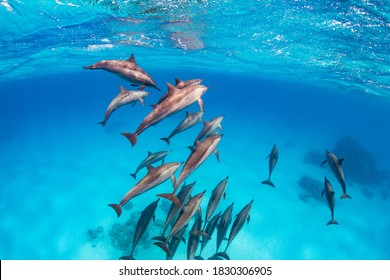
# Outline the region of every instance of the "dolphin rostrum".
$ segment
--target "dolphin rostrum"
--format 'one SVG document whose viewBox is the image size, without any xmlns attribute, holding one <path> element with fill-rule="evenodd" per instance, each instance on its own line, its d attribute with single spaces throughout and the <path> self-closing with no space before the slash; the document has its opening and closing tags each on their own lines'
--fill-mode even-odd
<svg viewBox="0 0 390 280">
<path fill-rule="evenodd" d="M 147 228 L 149 224 L 152 219 L 155 220 L 155 211 L 157 207 L 160 198 L 158 198 L 158 199 L 147 206 L 142 212 L 136 225 L 136 226 L 133 239 L 132 249 L 130 255 L 121 257 L 120 259 L 135 260 L 134 255 L 133 257 L 134 250 Z"/>
<path fill-rule="evenodd" d="M 245 222 L 249 223 L 250 218 L 249 214 L 254 200 L 252 199 L 253 200 L 243 207 L 241 211 L 237 214 L 235 219 L 232 225 L 227 242 L 226 248 L 225 248 L 224 252 L 218 253 L 216 254 L 226 259 L 230 259 L 226 252 L 228 248 L 231 243 L 243 226 Z"/>
<path fill-rule="evenodd" d="M 149 151 L 147 156 L 138 166 L 135 172 L 129 175 L 131 175 L 135 180 L 136 178 L 136 174 L 142 169 L 147 166 L 157 162 L 161 160 L 162 162 L 162 164 L 164 164 L 165 158 L 171 151 L 169 150 L 165 150 L 167 151 L 161 151 L 154 153 L 153 153 Z"/>
<path fill-rule="evenodd" d="M 351 198 L 351 196 L 346 193 L 346 186 L 342 165 L 344 158 L 338 159 L 335 154 L 327 150 L 325 150 L 326 154 L 326 160 L 322 162 L 321 166 L 325 164 L 327 162 L 329 165 L 333 173 L 342 187 L 343 193 L 341 196 L 341 199 L 347 198 Z"/>
<path fill-rule="evenodd" d="M 175 180 L 174 174 L 182 163 L 180 162 L 170 162 L 155 168 L 148 164 L 148 172 L 133 188 L 129 190 L 118 204 L 109 204 L 108 206 L 112 207 L 115 211 L 119 217 L 122 212 L 122 206 L 126 204 L 130 200 L 135 197 L 161 184 L 170 178 L 171 178 L 174 186 Z"/>
<path fill-rule="evenodd" d="M 191 153 L 187 159 L 183 167 L 177 180 L 172 193 L 167 193 L 159 194 L 158 196 L 168 199 L 175 203 L 176 205 L 180 206 L 180 203 L 177 198 L 175 194 L 178 188 L 185 179 L 207 159 L 213 151 L 216 155 L 219 162 L 219 157 L 218 152 L 216 148 L 221 139 L 222 135 L 212 135 L 205 139 L 201 142 L 197 140 L 196 143 L 196 147 Z"/>
<path fill-rule="evenodd" d="M 177 134 L 182 132 L 192 127 L 197 124 L 201 120 L 204 113 L 203 111 L 199 111 L 191 114 L 187 110 L 185 119 L 171 132 L 169 136 L 164 138 L 159 138 L 164 141 L 168 144 L 170 144 L 170 139 Z"/>
<path fill-rule="evenodd" d="M 226 208 L 219 220 L 219 222 L 217 226 L 217 244 L 216 251 L 217 253 L 222 242 L 226 235 L 227 231 L 232 219 L 232 214 L 234 202 L 231 205 Z"/>
<path fill-rule="evenodd" d="M 189 199 L 182 209 L 174 224 L 165 240 L 166 241 L 160 241 L 153 243 L 163 249 L 167 254 L 169 258 L 170 255 L 171 257 L 171 253 L 167 245 L 167 244 L 171 238 L 173 236 L 184 226 L 185 226 L 196 213 L 200 208 L 200 203 L 202 202 L 204 195 L 205 191 L 203 191 L 203 192 L 196 195 Z"/>
<path fill-rule="evenodd" d="M 135 60 L 134 54 L 132 54 L 128 60 L 103 60 L 89 66 L 84 66 L 83 69 L 92 69 L 90 70 L 101 69 L 113 73 L 127 81 L 136 86 L 140 85 L 139 89 L 143 89 L 145 87 L 153 87 L 160 91 L 153 79 L 142 69 L 138 66 Z"/>
<path fill-rule="evenodd" d="M 127 90 L 122 86 L 120 86 L 120 92 L 111 102 L 106 110 L 104 120 L 98 123 L 104 126 L 105 126 L 111 114 L 115 111 L 122 106 L 129 104 L 131 104 L 135 105 L 135 102 L 140 101 L 143 107 L 144 105 L 144 98 L 148 96 L 150 93 L 146 91 L 142 90 Z"/>
<path fill-rule="evenodd" d="M 121 134 L 127 138 L 130 142 L 133 147 L 137 141 L 137 136 L 141 134 L 145 130 L 149 127 L 154 125 L 158 123 L 162 120 L 170 115 L 175 113 L 189 106 L 197 100 L 202 111 L 204 111 L 203 102 L 201 98 L 203 94 L 207 91 L 207 87 L 200 85 L 190 85 L 181 89 L 177 88 L 168 82 L 167 84 L 169 96 L 166 97 L 160 104 L 156 105 L 154 109 L 147 115 L 138 127 L 134 133 L 122 132 Z"/>
<path fill-rule="evenodd" d="M 268 159 L 269 157 L 269 174 L 268 179 L 262 182 L 262 184 L 265 184 L 275 187 L 274 183 L 270 181 L 271 175 L 276 165 L 278 159 L 279 153 L 279 151 L 276 145 L 274 145 L 270 153 L 267 157 Z"/>
<path fill-rule="evenodd" d="M 326 199 L 331 212 L 331 220 L 326 224 L 329 225 L 334 224 L 339 225 L 337 221 L 335 220 L 334 219 L 334 208 L 335 202 L 334 195 L 335 193 L 331 184 L 327 178 L 325 176 L 324 187 L 324 188 L 321 195 L 322 198 L 324 194 L 326 195 Z"/>
<path fill-rule="evenodd" d="M 210 197 L 207 207 L 205 221 L 205 226 L 215 211 L 222 197 L 226 198 L 226 189 L 228 181 L 229 176 L 228 176 L 220 182 L 218 184 L 213 191 Z"/>
</svg>

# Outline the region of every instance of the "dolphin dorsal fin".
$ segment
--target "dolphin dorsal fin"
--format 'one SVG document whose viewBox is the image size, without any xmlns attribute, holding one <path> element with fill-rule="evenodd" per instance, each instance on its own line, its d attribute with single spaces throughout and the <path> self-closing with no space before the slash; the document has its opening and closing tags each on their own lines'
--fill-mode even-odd
<svg viewBox="0 0 390 280">
<path fill-rule="evenodd" d="M 136 64 L 135 57 L 133 53 L 128 60 L 130 62 Z"/>
<path fill-rule="evenodd" d="M 179 89 L 171 84 L 172 83 L 167 82 L 168 90 L 168 95 L 166 96 L 171 96 L 177 93 L 178 91 L 179 93 Z"/>
<path fill-rule="evenodd" d="M 175 78 L 175 84 L 176 86 L 184 81 L 180 80 L 182 79 L 177 78 Z"/>
<path fill-rule="evenodd" d="M 152 152 L 150 151 L 148 151 L 148 156 L 152 155 Z"/>
<path fill-rule="evenodd" d="M 151 165 L 147 165 L 148 174 L 149 173 L 151 172 L 156 168 Z"/>
<path fill-rule="evenodd" d="M 344 160 L 344 158 L 340 158 L 339 160 L 338 158 L 338 162 L 340 166 L 341 166 Z"/>
<path fill-rule="evenodd" d="M 120 87 L 120 94 L 122 94 L 127 91 L 121 84 Z"/>
<path fill-rule="evenodd" d="M 186 118 L 187 118 L 192 114 L 190 112 L 186 111 Z"/>
<path fill-rule="evenodd" d="M 195 146 L 198 147 L 202 145 L 202 142 L 198 140 L 195 141 Z"/>
</svg>

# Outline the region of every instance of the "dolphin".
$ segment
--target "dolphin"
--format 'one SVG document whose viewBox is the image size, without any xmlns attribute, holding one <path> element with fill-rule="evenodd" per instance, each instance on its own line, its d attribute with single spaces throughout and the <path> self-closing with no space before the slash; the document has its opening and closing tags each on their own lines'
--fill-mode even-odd
<svg viewBox="0 0 390 280">
<path fill-rule="evenodd" d="M 181 79 L 176 78 L 175 81 L 175 87 L 182 89 L 190 85 L 199 85 L 202 81 L 202 79 L 193 79 L 185 81 L 179 80 Z M 169 91 L 161 97 L 158 101 L 156 105 L 150 105 L 153 107 L 157 106 L 159 104 L 166 99 L 169 95 Z"/>
<path fill-rule="evenodd" d="M 163 237 L 169 225 L 173 225 L 172 224 L 184 205 L 184 204 L 190 196 L 196 182 L 194 182 L 188 185 L 184 184 L 181 188 L 177 195 L 177 197 L 181 205 L 179 208 L 176 204 L 172 203 L 167 215 L 164 228 L 162 235 Z"/>
<path fill-rule="evenodd" d="M 226 252 L 228 248 L 231 243 L 243 226 L 246 220 L 248 224 L 250 219 L 249 213 L 251 209 L 254 200 L 252 199 L 248 204 L 243 207 L 241 211 L 237 214 L 235 219 L 232 225 L 229 236 L 227 242 L 227 243 L 226 247 L 224 251 L 216 254 L 226 259 L 230 259 Z"/>
<path fill-rule="evenodd" d="M 221 212 L 219 212 L 210 219 L 207 223 L 206 227 L 204 231 L 207 235 L 211 237 L 215 230 L 217 226 L 219 220 L 221 216 Z M 201 256 L 202 253 L 204 248 L 208 242 L 209 240 L 208 238 L 204 238 L 202 237 L 200 253 L 198 257 L 198 259 L 203 259 Z"/>
<path fill-rule="evenodd" d="M 185 226 L 196 213 L 200 208 L 200 203 L 202 202 L 205 192 L 204 190 L 203 192 L 196 195 L 189 199 L 182 209 L 173 226 L 170 231 L 164 242 L 160 241 L 153 243 L 158 246 L 166 252 L 169 258 L 172 255 L 167 245 L 167 244 L 171 238 L 173 236 L 184 226 Z"/>
<path fill-rule="evenodd" d="M 135 60 L 134 54 L 132 54 L 128 60 L 103 60 L 89 66 L 84 66 L 83 68 L 92 70 L 101 69 L 115 74 L 127 81 L 136 86 L 140 85 L 139 89 L 143 89 L 145 87 L 152 87 L 160 91 L 153 79 L 142 69 L 138 66 Z"/>
<path fill-rule="evenodd" d="M 227 231 L 232 219 L 232 214 L 234 202 L 231 205 L 226 208 L 219 220 L 219 222 L 217 226 L 217 243 L 216 252 L 218 252 L 218 251 L 223 239 L 225 238 Z"/>
<path fill-rule="evenodd" d="M 215 132 L 218 127 L 222 130 L 223 130 L 221 125 L 222 119 L 223 121 L 224 116 L 219 116 L 215 118 L 209 121 L 210 122 L 203 121 L 203 125 L 204 125 L 203 129 L 201 130 L 196 138 L 195 142 L 198 140 L 200 141 L 206 138 Z M 195 143 L 194 144 L 193 146 L 195 146 Z"/>
<path fill-rule="evenodd" d="M 158 198 L 158 199 L 147 206 L 142 212 L 136 225 L 136 226 L 133 239 L 132 249 L 130 255 L 121 257 L 120 259 L 135 260 L 133 256 L 134 250 L 147 228 L 149 224 L 152 219 L 155 220 L 155 211 L 159 202 L 160 198 Z"/>
<path fill-rule="evenodd" d="M 351 196 L 346 193 L 346 186 L 342 165 L 344 158 L 338 159 L 335 154 L 327 150 L 325 150 L 326 154 L 326 160 L 322 162 L 321 166 L 325 164 L 327 162 L 329 165 L 333 173 L 342 187 L 343 193 L 341 196 L 341 199 L 347 198 L 351 198 Z"/>
<path fill-rule="evenodd" d="M 130 200 L 135 197 L 161 184 L 170 178 L 171 178 L 174 186 L 175 180 L 174 173 L 175 173 L 182 163 L 183 162 L 170 162 L 155 168 L 148 164 L 148 172 L 133 188 L 129 190 L 118 204 L 107 204 L 115 210 L 119 218 L 122 212 L 122 206 L 126 204 Z"/>
<path fill-rule="evenodd" d="M 162 164 L 164 164 L 165 158 L 171 151 L 172 150 L 164 150 L 166 151 L 161 151 L 154 153 L 153 153 L 149 151 L 147 156 L 138 166 L 136 170 L 133 174 L 129 174 L 135 179 L 136 179 L 136 175 L 139 171 L 145 167 L 161 160 L 162 162 Z"/>
<path fill-rule="evenodd" d="M 216 148 L 221 139 L 222 135 L 212 135 L 205 139 L 201 142 L 197 140 L 196 143 L 196 147 L 191 153 L 187 159 L 183 168 L 182 169 L 177 181 L 174 187 L 173 193 L 167 193 L 159 194 L 158 196 L 165 198 L 170 200 L 179 206 L 180 206 L 179 202 L 175 194 L 178 188 L 185 179 L 208 158 L 213 151 L 216 155 L 219 162 L 219 157 L 218 152 Z"/>
<path fill-rule="evenodd" d="M 207 91 L 207 87 L 200 85 L 192 85 L 179 89 L 167 82 L 169 96 L 154 108 L 144 119 L 138 127 L 134 133 L 122 132 L 121 134 L 127 138 L 130 142 L 133 147 L 137 141 L 137 136 L 141 134 L 145 130 L 149 127 L 154 125 L 158 123 L 162 120 L 170 115 L 175 113 L 189 106 L 197 100 L 201 110 L 204 111 L 203 102 L 201 98 L 203 94 Z"/>
<path fill-rule="evenodd" d="M 228 176 L 220 182 L 218 184 L 213 191 L 209 200 L 207 207 L 205 221 L 205 227 L 208 221 L 215 211 L 223 195 L 224 199 L 226 196 L 226 189 L 228 181 L 229 176 Z"/>
<path fill-rule="evenodd" d="M 159 138 L 164 141 L 168 144 L 170 144 L 170 139 L 177 134 L 182 132 L 192 127 L 197 124 L 201 120 L 204 113 L 203 111 L 199 111 L 191 114 L 187 110 L 185 119 L 171 132 L 169 136 L 164 138 Z"/>
<path fill-rule="evenodd" d="M 274 183 L 270 181 L 271 175 L 276 165 L 278 159 L 279 153 L 279 151 L 276 145 L 274 145 L 270 153 L 267 157 L 268 159 L 269 157 L 269 174 L 268 179 L 262 182 L 262 184 L 265 184 L 275 187 Z"/>
<path fill-rule="evenodd" d="M 127 90 L 122 86 L 120 86 L 120 92 L 111 102 L 106 110 L 104 120 L 98 123 L 104 126 L 105 126 L 111 114 L 115 111 L 122 106 L 129 104 L 131 104 L 135 105 L 135 102 L 140 101 L 143 107 L 144 105 L 144 98 L 148 96 L 150 93 L 146 91 L 142 90 Z"/>
<path fill-rule="evenodd" d="M 326 224 L 329 225 L 334 224 L 339 225 L 339 223 L 335 220 L 334 219 L 334 208 L 335 202 L 334 195 L 335 193 L 331 184 L 327 178 L 325 176 L 324 187 L 324 188 L 321 195 L 322 198 L 324 194 L 326 195 L 326 199 L 331 212 L 331 220 Z"/>
<path fill-rule="evenodd" d="M 189 236 L 187 244 L 187 260 L 191 260 L 194 259 L 200 240 L 200 236 L 199 232 L 201 231 L 202 219 L 202 218 L 200 215 L 195 221 L 191 230 Z"/>
<path fill-rule="evenodd" d="M 171 260 L 174 256 L 174 255 L 177 250 L 178 246 L 180 245 L 181 241 L 185 243 L 186 243 L 186 241 L 183 236 L 184 233 L 188 226 L 188 224 L 184 226 L 170 239 L 169 246 L 168 246 L 170 253 L 170 257 L 167 253 L 166 255 L 166 259 L 169 260 Z"/>
</svg>

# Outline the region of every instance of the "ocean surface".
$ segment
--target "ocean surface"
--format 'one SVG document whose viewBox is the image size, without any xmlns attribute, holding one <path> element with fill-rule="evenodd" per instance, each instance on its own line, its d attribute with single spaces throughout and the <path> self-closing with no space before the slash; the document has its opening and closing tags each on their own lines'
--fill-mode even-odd
<svg viewBox="0 0 390 280">
<path fill-rule="evenodd" d="M 234 202 L 232 223 L 241 209 L 253 199 L 250 217 L 226 250 L 231 259 L 249 260 L 390 259 L 390 148 L 390 99 L 390 2 L 386 0 L 352 1 L 273 0 L 225 1 L 91 1 L 22 1 L 0 0 L 0 138 L 1 150 L 0 173 L 0 259 L 117 259 L 130 253 L 136 224 L 144 208 L 156 199 L 156 194 L 173 191 L 170 180 L 128 202 L 119 218 L 108 204 L 117 202 L 148 172 L 143 168 L 134 180 L 130 175 L 149 152 L 171 150 L 164 162 L 185 162 L 191 151 L 186 147 L 192 144 L 202 127 L 201 123 L 173 137 L 169 146 L 162 140 L 185 118 L 185 111 L 196 112 L 200 106 L 196 103 L 164 119 L 138 136 L 138 143 L 133 147 L 120 132 L 133 132 L 167 89 L 167 82 L 174 84 L 176 79 L 200 79 L 208 89 L 203 96 L 205 122 L 222 115 L 222 139 L 218 145 L 219 161 L 213 154 L 185 180 L 189 183 L 196 181 L 192 196 L 206 190 L 201 206 L 203 217 L 212 191 L 221 180 L 229 176 L 226 192 L 215 213 L 223 211 Z M 106 59 L 125 60 L 135 54 L 136 63 L 154 79 L 161 91 L 149 87 L 144 107 L 140 103 L 120 108 L 112 114 L 105 127 L 99 125 L 111 100 L 119 93 L 121 85 L 128 89 L 137 89 L 116 75 L 102 70 L 90 71 L 82 67 Z M 134 251 L 135 259 L 166 259 L 166 253 L 153 244 L 152 237 L 161 235 L 170 201 L 160 199 L 155 215 Z M 326 158 L 325 149 L 342 158 L 347 192 L 353 199 L 339 199 L 344 192 L 328 164 L 320 165 Z M 332 216 L 325 197 L 321 197 L 325 175 L 332 184 L 335 194 L 334 218 L 340 225 L 327 225 Z M 274 187 L 260 183 L 269 177 L 268 156 L 274 144 L 279 148 L 279 158 L 271 176 Z M 216 231 L 201 254 L 206 259 L 216 254 Z M 187 245 L 181 242 L 173 259 L 187 259 Z M 191 219 L 183 236 L 188 241 L 195 218 Z M 227 242 L 223 241 L 219 251 L 224 251 Z"/>
</svg>

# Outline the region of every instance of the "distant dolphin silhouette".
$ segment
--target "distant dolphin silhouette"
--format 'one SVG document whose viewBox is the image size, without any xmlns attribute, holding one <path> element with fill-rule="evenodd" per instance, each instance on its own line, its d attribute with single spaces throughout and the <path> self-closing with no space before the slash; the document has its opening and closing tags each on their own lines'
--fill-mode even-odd
<svg viewBox="0 0 390 280">
<path fill-rule="evenodd" d="M 268 179 L 262 182 L 262 184 L 265 184 L 275 187 L 274 183 L 270 180 L 271 176 L 272 173 L 275 167 L 278 160 L 279 152 L 279 151 L 276 145 L 274 145 L 270 153 L 267 157 L 268 159 L 269 157 L 269 175 Z"/>
<path fill-rule="evenodd" d="M 331 184 L 327 178 L 325 176 L 324 184 L 324 188 L 321 195 L 322 198 L 324 194 L 326 195 L 326 199 L 331 212 L 331 220 L 326 224 L 329 225 L 334 224 L 339 225 L 339 223 L 335 220 L 334 219 L 334 208 L 335 202 L 334 195 L 335 193 Z"/>
<path fill-rule="evenodd" d="M 132 54 L 128 60 L 103 60 L 89 66 L 84 66 L 83 69 L 89 69 L 93 70 L 100 69 L 113 73 L 117 75 L 125 80 L 129 81 L 132 85 L 136 86 L 138 85 L 141 87 L 138 89 L 142 89 L 145 87 L 153 87 L 160 91 L 153 79 L 142 69 L 138 66 L 135 60 L 134 54 Z"/>
<path fill-rule="evenodd" d="M 338 159 L 335 154 L 327 150 L 325 150 L 327 159 L 322 162 L 321 166 L 325 164 L 327 162 L 329 165 L 333 173 L 340 184 L 342 188 L 343 192 L 342 196 L 341 194 L 341 199 L 347 198 L 351 198 L 351 196 L 346 193 L 346 186 L 342 165 L 344 158 Z"/>
</svg>

